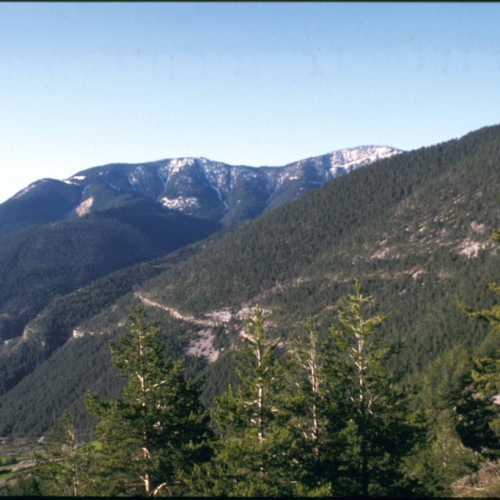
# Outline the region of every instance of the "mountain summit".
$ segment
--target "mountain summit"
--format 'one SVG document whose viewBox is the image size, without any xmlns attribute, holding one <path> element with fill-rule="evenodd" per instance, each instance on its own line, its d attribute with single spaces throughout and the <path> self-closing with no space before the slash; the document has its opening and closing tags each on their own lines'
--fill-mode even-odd
<svg viewBox="0 0 500 500">
<path fill-rule="evenodd" d="M 297 198 L 302 194 L 356 168 L 401 152 L 388 146 L 366 146 L 337 151 L 324 155 L 303 160 L 279 167 L 262 167 L 234 166 L 204 158 L 187 158 L 169 159 L 143 164 L 115 164 L 94 168 L 80 172 L 66 181 L 82 188 L 82 200 L 76 211 L 81 214 L 89 210 L 93 203 L 100 202 L 91 186 L 102 183 L 115 193 L 139 195 L 168 209 L 179 211 L 187 215 L 218 220 L 224 225 L 233 225 L 261 214 L 282 204 Z"/>
<path fill-rule="evenodd" d="M 137 164 L 118 163 L 95 167 L 82 171 L 63 181 L 44 179 L 33 183 L 0 206 L 0 235 L 17 230 L 27 225 L 39 224 L 80 217 L 90 212 L 99 211 L 130 203 L 132 199 L 141 199 L 168 210 L 190 216 L 220 223 L 224 226 L 234 225 L 262 214 L 290 201 L 334 178 L 349 172 L 356 168 L 402 152 L 389 146 L 363 146 L 355 148 L 344 149 L 277 167 L 261 167 L 235 166 L 202 158 L 177 158 Z M 8 221 L 3 219 L 8 212 Z"/>
</svg>

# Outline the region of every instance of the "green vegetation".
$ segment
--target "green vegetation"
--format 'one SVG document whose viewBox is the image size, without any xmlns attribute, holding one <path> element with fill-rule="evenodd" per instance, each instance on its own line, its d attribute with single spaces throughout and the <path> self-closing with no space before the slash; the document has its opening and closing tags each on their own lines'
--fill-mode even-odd
<svg viewBox="0 0 500 500">
<path fill-rule="evenodd" d="M 0 345 L 0 396 L 9 390 L 68 339 L 73 325 L 99 312 L 143 280 L 158 273 L 158 268 L 153 264 L 146 272 L 140 264 L 130 273 L 108 276 L 119 270 L 168 254 L 220 229 L 217 223 L 177 214 L 168 213 L 146 201 L 122 199 L 116 201 L 117 206 L 94 212 L 76 219 L 62 220 L 41 226 L 32 225 L 7 234 L 0 239 L 0 341 L 13 341 L 11 345 Z M 38 346 L 38 357 L 31 357 L 20 336 L 34 331 L 36 339 L 44 342 L 43 350 Z M 14 353 L 14 347 L 20 344 L 22 353 Z M 81 287 L 91 284 L 84 293 L 80 293 Z M 43 310 L 42 317 L 36 317 Z"/>
<path fill-rule="evenodd" d="M 88 474 L 92 456 L 92 447 L 81 447 L 77 439 L 75 419 L 69 412 L 65 411 L 60 421 L 53 431 L 42 451 L 35 454 L 35 474 L 42 496 L 83 496 L 88 490 L 89 478 Z"/>
<path fill-rule="evenodd" d="M 293 494 L 296 469 L 293 460 L 295 456 L 293 436 L 286 425 L 287 419 L 286 412 L 283 406 L 284 371 L 277 358 L 276 350 L 280 339 L 271 339 L 265 328 L 265 320 L 261 310 L 256 306 L 254 319 L 250 319 L 245 332 L 242 336 L 243 344 L 241 354 L 235 354 L 239 379 L 238 388 L 229 387 L 228 391 L 217 398 L 213 414 L 219 437 L 214 444 L 215 454 L 214 461 L 200 471 L 201 493 L 207 494 L 247 496 L 276 496 Z"/>
<path fill-rule="evenodd" d="M 373 298 L 362 295 L 357 281 L 354 295 L 349 295 L 339 314 L 339 325 L 331 327 L 332 351 L 327 353 L 325 372 L 328 383 L 329 415 L 330 429 L 334 424 L 337 435 L 331 440 L 336 441 L 336 458 L 339 462 L 338 476 L 341 487 L 336 489 L 339 495 L 343 493 L 349 496 L 371 496 L 404 495 L 412 492 L 411 483 L 402 466 L 412 451 L 419 437 L 419 426 L 411 421 L 408 404 L 407 391 L 398 386 L 397 377 L 388 371 L 388 362 L 399 349 L 399 345 L 384 346 L 382 334 L 379 328 L 386 319 L 380 315 L 367 317 L 366 310 Z"/>
<path fill-rule="evenodd" d="M 140 494 L 146 493 L 145 482 L 127 483 L 147 461 L 139 451 L 136 462 L 126 462 L 139 438 L 118 410 L 128 408 L 128 380 L 115 377 L 123 368 L 114 365 L 107 345 L 121 345 L 130 309 L 147 304 L 153 327 L 157 321 L 164 327 L 155 334 L 155 341 L 168 360 L 185 359 L 182 366 L 166 360 L 174 387 L 205 380 L 191 395 L 191 402 L 203 403 L 213 417 L 213 437 L 200 439 L 204 457 L 183 459 L 185 450 L 179 449 L 179 469 L 169 469 L 161 447 L 154 448 L 157 458 L 149 493 L 167 482 L 175 494 L 218 495 L 336 495 L 475 496 L 495 489 L 492 468 L 499 464 L 500 444 L 499 408 L 500 364 L 499 310 L 494 298 L 500 287 L 488 284 L 500 274 L 496 232 L 491 242 L 488 228 L 498 226 L 500 127 L 489 127 L 448 143 L 396 156 L 341 178 L 261 218 L 224 231 L 167 256 L 122 270 L 54 300 L 26 327 L 26 339 L 2 345 L 0 370 L 5 370 L 5 393 L 0 398 L 0 434 L 8 436 L 46 433 L 68 409 L 87 442 L 96 438 L 95 424 L 103 449 L 97 450 L 95 463 L 110 471 L 108 484 L 94 485 L 93 493 Z M 211 341 L 219 356 L 213 363 L 201 355 L 186 355 L 200 336 Z M 102 412 L 87 413 L 83 400 L 88 390 L 94 392 Z M 131 438 L 120 457 L 113 455 L 113 446 L 124 435 Z M 254 317 L 248 324 L 244 312 L 254 309 Z M 351 288 L 358 279 L 364 291 Z M 40 346 L 54 345 L 49 355 Z M 111 463 L 122 464 L 114 473 Z"/>
<path fill-rule="evenodd" d="M 11 341 L 0 346 L 0 395 L 6 393 L 70 338 L 73 328 L 87 318 L 95 316 L 140 284 L 163 271 L 179 259 L 179 254 L 170 261 L 148 265 L 139 264 L 122 272 L 117 270 L 170 252 L 214 231 L 218 226 L 191 218 L 158 213 L 149 207 L 133 206 L 120 209 L 110 209 L 103 213 L 99 212 L 77 220 L 57 222 L 49 226 L 28 228 L 6 236 L 0 241 L 0 278 L 2 285 L 0 292 L 0 339 Z M 28 337 L 22 341 L 18 336 L 24 331 Z M 79 288 L 90 283 L 86 288 Z"/>
<path fill-rule="evenodd" d="M 257 306 L 241 335 L 242 349 L 233 353 L 238 381 L 217 398 L 211 411 L 212 424 L 200 401 L 202 380 L 187 379 L 182 360 L 168 361 L 159 334 L 159 323 L 147 321 L 147 310 L 138 307 L 130 317 L 126 333 L 110 344 L 113 364 L 126 382 L 120 397 L 106 402 L 93 393 L 87 393 L 87 409 L 99 419 L 96 429 L 99 442 L 86 445 L 78 441 L 74 417 L 67 410 L 40 451 L 35 454 L 35 468 L 2 490 L 8 494 L 139 496 L 327 496 L 460 496 L 496 492 L 499 483 L 491 468 L 500 448 L 499 416 L 494 396 L 498 395 L 500 338 L 492 336 L 474 356 L 460 345 L 434 362 L 426 373 L 405 381 L 389 366 L 402 344 L 388 344 L 384 338 L 385 316 L 373 313 L 374 298 L 361 293 L 361 283 L 355 282 L 354 291 L 341 302 L 338 317 L 322 340 L 312 317 L 305 322 L 303 335 L 294 337 L 289 344 L 269 334 L 263 310 Z M 490 310 L 466 311 L 473 316 L 480 315 L 498 328 L 497 305 Z"/>
<path fill-rule="evenodd" d="M 34 465 L 33 454 L 31 451 L 29 454 L 18 454 L 14 455 L 10 454 L 0 456 L 0 496 L 21 496 L 40 495 L 38 485 L 32 473 Z M 3 445 L 2 447 L 2 453 L 5 452 Z"/>
<path fill-rule="evenodd" d="M 193 465 L 209 458 L 209 450 L 206 442 L 210 436 L 208 417 L 199 399 L 201 383 L 185 379 L 182 360 L 173 362 L 164 360 L 164 350 L 159 341 L 159 329 L 157 324 L 147 324 L 145 309 L 134 310 L 134 315 L 130 317 L 129 333 L 121 337 L 119 343 L 111 343 L 112 361 L 127 382 L 122 397 L 109 402 L 102 401 L 95 393 L 87 394 L 87 407 L 99 420 L 96 430 L 101 447 L 92 458 L 90 473 L 93 482 L 92 487 L 96 493 L 111 496 L 122 494 L 142 494 L 148 496 L 155 495 L 164 490 L 170 495 L 177 495 L 184 490 L 179 483 L 179 474 L 188 472 Z"/>
<path fill-rule="evenodd" d="M 0 348 L 0 381 L 5 395 L 0 398 L 0 433 L 44 431 L 54 424 L 66 407 L 74 411 L 78 424 L 92 425 L 84 409 L 81 384 L 105 397 L 118 395 L 119 386 L 108 381 L 112 368 L 108 354 L 98 355 L 99 367 L 87 372 L 86 381 L 67 371 L 63 362 L 82 374 L 85 359 L 121 332 L 130 308 L 140 302 L 139 296 L 159 304 L 153 314 L 171 332 L 162 339 L 171 358 L 177 358 L 201 329 L 197 323 L 171 316 L 162 306 L 201 320 L 217 310 L 233 312 L 233 318 L 212 328 L 218 350 L 224 349 L 213 366 L 201 358 L 187 357 L 185 370 L 192 375 L 205 374 L 204 402 L 211 404 L 235 377 L 231 356 L 224 355 L 232 344 L 239 344 L 237 333 L 245 323 L 235 314 L 258 303 L 270 312 L 269 327 L 273 334 L 286 340 L 308 316 L 313 316 L 320 331 L 326 332 L 339 307 L 339 298 L 347 294 L 355 276 L 363 282 L 367 294 L 375 295 L 374 312 L 388 316 L 384 326 L 388 344 L 407 339 L 390 365 L 406 373 L 417 373 L 458 344 L 473 350 L 479 347 L 488 333 L 486 324 L 465 321 L 456 308 L 457 301 L 466 301 L 470 308 L 490 307 L 494 304 L 488 292 L 489 276 L 500 276 L 500 262 L 488 237 L 487 227 L 496 227 L 500 213 L 496 199 L 500 188 L 498 151 L 500 127 L 488 127 L 457 140 L 393 157 L 361 169 L 325 185 L 293 203 L 282 206 L 260 218 L 226 230 L 169 255 L 119 271 L 53 301 L 25 327 L 27 340 L 13 340 Z M 53 385 L 61 389 L 45 400 L 37 396 L 45 391 L 41 381 L 50 375 Z M 42 417 L 34 423 L 30 409 L 36 403 Z M 73 331 L 93 337 L 72 339 Z"/>
</svg>

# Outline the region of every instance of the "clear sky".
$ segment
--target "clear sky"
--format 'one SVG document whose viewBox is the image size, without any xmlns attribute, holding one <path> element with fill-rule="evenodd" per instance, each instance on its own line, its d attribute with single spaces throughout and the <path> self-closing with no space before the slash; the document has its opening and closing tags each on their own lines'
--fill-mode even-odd
<svg viewBox="0 0 500 500">
<path fill-rule="evenodd" d="M 500 3 L 329 3 L 325 2 L 147 3 L 37 3 L 0 3 L 0 203 L 35 180 L 46 177 L 64 179 L 83 169 L 114 162 L 134 163 L 186 156 L 200 156 L 233 164 L 274 166 L 348 147 L 376 144 L 411 150 L 461 136 L 473 130 L 500 122 Z"/>
</svg>

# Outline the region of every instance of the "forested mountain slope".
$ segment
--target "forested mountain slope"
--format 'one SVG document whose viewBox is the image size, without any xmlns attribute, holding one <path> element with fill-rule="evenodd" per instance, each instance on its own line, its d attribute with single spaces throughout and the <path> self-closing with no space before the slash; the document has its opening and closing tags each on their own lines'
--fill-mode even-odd
<svg viewBox="0 0 500 500">
<path fill-rule="evenodd" d="M 81 408 L 82 382 L 106 395 L 117 389 L 104 383 L 110 368 L 108 354 L 97 346 L 120 330 L 132 304 L 143 301 L 163 323 L 168 350 L 172 355 L 187 354 L 190 372 L 207 374 L 206 401 L 232 378 L 230 347 L 238 344 L 238 333 L 250 308 L 258 302 L 268 313 L 275 332 L 285 338 L 312 313 L 323 332 L 335 315 L 340 298 L 350 291 L 355 277 L 361 281 L 364 290 L 375 295 L 376 311 L 389 316 L 384 326 L 387 340 L 406 340 L 397 362 L 409 373 L 420 369 L 458 343 L 477 347 L 485 337 L 486 328 L 469 320 L 456 306 L 459 299 L 472 306 L 488 307 L 492 302 L 486 285 L 500 276 L 500 259 L 489 239 L 492 229 L 500 225 L 498 194 L 500 186 L 500 127 L 494 126 L 470 133 L 463 138 L 389 158 L 340 178 L 264 216 L 231 229 L 164 258 L 142 265 L 144 278 L 138 286 L 124 285 L 128 273 L 124 271 L 92 284 L 95 294 L 87 288 L 59 299 L 27 327 L 27 338 L 9 351 L 12 360 L 18 352 L 45 341 L 52 330 L 45 325 L 60 324 L 61 334 L 73 338 L 2 398 L 0 412 L 1 432 L 42 432 L 65 407 Z M 61 387 L 56 396 L 42 397 L 43 380 L 51 380 L 54 387 Z M 35 406 L 43 416 L 35 423 L 30 413 Z M 96 370 L 83 368 L 91 356 Z M 95 296 L 104 298 L 93 307 L 89 306 Z M 100 286 L 107 287 L 108 293 L 99 293 Z M 63 367 L 72 365 L 71 374 Z M 107 304 L 104 297 L 114 297 Z"/>
<path fill-rule="evenodd" d="M 136 203 L 130 206 L 103 211 L 72 221 L 61 221 L 42 226 L 32 226 L 0 238 L 0 340 L 4 341 L 20 336 L 28 322 L 32 319 L 58 295 L 65 295 L 96 279 L 122 268 L 163 255 L 211 234 L 220 228 L 219 224 L 179 214 L 164 213 L 144 202 Z"/>
<path fill-rule="evenodd" d="M 390 316 L 387 325 L 391 338 L 407 337 L 407 347 L 402 355 L 408 367 L 417 368 L 434 355 L 463 339 L 471 343 L 476 342 L 474 330 L 456 307 L 456 300 L 482 300 L 488 293 L 486 286 L 499 271 L 495 249 L 489 241 L 491 230 L 499 224 L 500 209 L 498 205 L 500 153 L 500 128 L 492 127 L 470 134 L 459 140 L 394 157 L 325 186 L 308 196 L 236 231 L 210 248 L 144 285 L 143 294 L 156 302 L 201 315 L 224 309 L 236 310 L 256 302 L 273 311 L 272 318 L 281 325 L 292 326 L 309 314 L 322 315 L 349 289 L 355 276 L 376 296 L 382 311 Z"/>
<path fill-rule="evenodd" d="M 117 270 L 164 255 L 217 232 L 222 228 L 260 215 L 294 199 L 330 180 L 376 160 L 400 153 L 392 147 L 365 146 L 338 151 L 317 157 L 305 159 L 282 167 L 256 167 L 233 166 L 200 158 L 186 158 L 165 160 L 143 164 L 114 164 L 91 168 L 62 181 L 45 179 L 33 183 L 0 206 L 0 355 L 7 342 L 22 335 L 28 322 L 58 298 Z M 3 380 L 0 384 L 0 388 L 11 382 Z M 45 347 L 46 352 L 50 351 L 50 345 Z"/>
</svg>

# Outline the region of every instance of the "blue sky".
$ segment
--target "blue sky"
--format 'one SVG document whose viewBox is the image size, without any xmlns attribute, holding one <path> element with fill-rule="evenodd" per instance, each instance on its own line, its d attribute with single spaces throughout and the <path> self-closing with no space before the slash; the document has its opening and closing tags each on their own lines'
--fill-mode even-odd
<svg viewBox="0 0 500 500">
<path fill-rule="evenodd" d="M 0 203 L 33 181 L 46 177 L 64 179 L 85 168 L 115 162 L 143 162 L 183 156 L 200 156 L 233 164 L 278 165 L 344 148 L 372 144 L 388 145 L 409 150 L 459 137 L 473 130 L 500 122 L 500 3 L 338 3 L 334 2 L 138 3 L 12 3 L 0 3 Z"/>
</svg>

